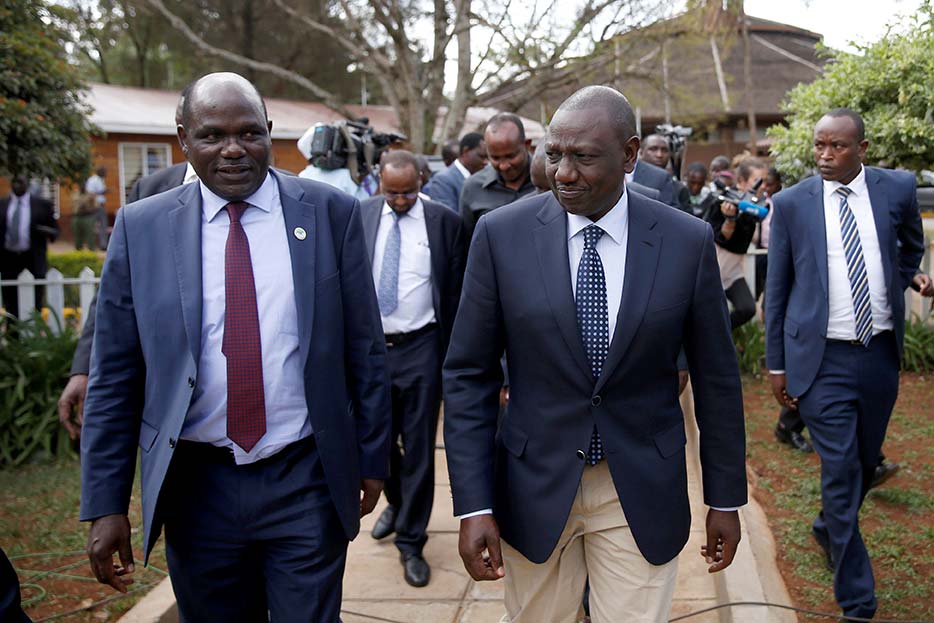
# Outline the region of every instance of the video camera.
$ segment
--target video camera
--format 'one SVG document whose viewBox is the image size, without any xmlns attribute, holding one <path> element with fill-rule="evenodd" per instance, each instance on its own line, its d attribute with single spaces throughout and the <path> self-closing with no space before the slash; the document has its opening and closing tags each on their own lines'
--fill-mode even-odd
<svg viewBox="0 0 934 623">
<path fill-rule="evenodd" d="M 747 214 L 759 220 L 764 219 L 768 213 L 769 209 L 767 205 L 759 204 L 760 198 L 758 193 L 763 181 L 761 178 L 755 183 L 750 191 L 742 193 L 727 186 L 725 182 L 719 178 L 714 178 L 714 182 L 719 192 L 718 199 L 722 202 L 727 202 L 735 205 L 740 213 Z"/>
<path fill-rule="evenodd" d="M 339 121 L 332 124 L 320 124 L 315 126 L 311 142 L 309 159 L 314 166 L 327 170 L 348 168 L 354 183 L 359 184 L 377 165 L 384 150 L 393 143 L 406 140 L 405 135 L 377 132 L 370 126 L 368 117 L 362 117 L 355 120 Z"/>
<path fill-rule="evenodd" d="M 681 178 L 681 170 L 684 152 L 688 138 L 693 134 L 693 128 L 689 127 L 684 127 L 680 125 L 674 126 L 670 124 L 662 124 L 656 126 L 655 130 L 657 134 L 664 136 L 667 139 L 670 153 L 670 160 L 675 177 L 680 180 Z"/>
</svg>

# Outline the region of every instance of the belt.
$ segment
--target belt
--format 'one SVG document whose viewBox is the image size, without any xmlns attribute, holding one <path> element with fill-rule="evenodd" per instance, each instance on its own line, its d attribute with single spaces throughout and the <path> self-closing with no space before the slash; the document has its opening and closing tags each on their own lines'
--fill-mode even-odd
<svg viewBox="0 0 934 623">
<path fill-rule="evenodd" d="M 403 333 L 385 334 L 385 342 L 387 347 L 397 347 L 412 341 L 417 338 L 432 332 L 438 328 L 438 323 L 430 323 L 414 331 Z"/>
<path fill-rule="evenodd" d="M 828 338 L 826 342 L 841 344 L 864 346 L 863 342 L 857 339 L 836 339 Z M 871 340 L 884 336 L 893 332 L 890 330 L 886 330 L 873 335 Z"/>
<path fill-rule="evenodd" d="M 193 441 L 181 439 L 176 444 L 176 453 L 181 452 L 185 455 L 207 463 L 236 465 L 233 448 L 225 446 L 216 446 L 210 443 Z M 269 456 L 243 466 L 256 465 L 283 456 L 283 453 L 297 446 L 307 444 L 315 444 L 315 438 L 313 434 L 285 446 L 273 454 Z"/>
</svg>

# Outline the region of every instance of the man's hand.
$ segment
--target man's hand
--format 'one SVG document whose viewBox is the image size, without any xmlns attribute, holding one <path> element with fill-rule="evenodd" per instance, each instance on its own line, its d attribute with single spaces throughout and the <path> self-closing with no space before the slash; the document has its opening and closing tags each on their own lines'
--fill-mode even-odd
<svg viewBox="0 0 934 623">
<path fill-rule="evenodd" d="M 503 386 L 500 391 L 499 404 L 501 409 L 508 407 L 509 397 L 509 386 Z"/>
<path fill-rule="evenodd" d="M 917 273 L 912 281 L 912 287 L 918 291 L 923 297 L 934 297 L 934 281 L 931 277 L 924 273 Z"/>
<path fill-rule="evenodd" d="M 83 403 L 86 395 L 88 382 L 88 375 L 82 374 L 75 374 L 70 377 L 58 401 L 58 412 L 60 422 L 72 440 L 77 440 L 80 436 L 83 417 Z"/>
<path fill-rule="evenodd" d="M 678 370 L 679 382 L 679 396 L 683 393 L 687 385 L 689 378 L 689 374 L 688 370 Z"/>
<path fill-rule="evenodd" d="M 501 549 L 499 531 L 495 520 L 491 514 L 483 514 L 461 520 L 459 532 L 459 553 L 470 576 L 476 581 L 493 581 L 503 578 L 505 574 Z M 488 557 L 484 557 L 483 552 L 488 551 Z"/>
<path fill-rule="evenodd" d="M 727 217 L 732 217 L 737 216 L 738 212 L 737 206 L 724 200 L 721 204 L 720 209 L 722 214 Z"/>
<path fill-rule="evenodd" d="M 361 488 L 362 494 L 360 504 L 360 516 L 361 518 L 373 511 L 378 501 L 380 495 L 383 489 L 384 484 L 383 480 L 373 479 L 362 479 L 361 484 Z"/>
<path fill-rule="evenodd" d="M 798 398 L 793 398 L 787 393 L 786 386 L 786 374 L 770 374 L 769 375 L 773 394 L 779 404 L 784 407 L 795 410 L 797 409 L 798 402 Z"/>
<path fill-rule="evenodd" d="M 741 532 L 740 523 L 737 511 L 721 511 L 710 509 L 707 515 L 706 522 L 707 544 L 701 547 L 701 554 L 709 565 L 708 572 L 715 573 L 727 568 L 732 562 L 741 538 Z"/>
<path fill-rule="evenodd" d="M 100 583 L 109 585 L 119 592 L 126 593 L 133 580 L 127 576 L 134 572 L 134 562 L 130 538 L 130 524 L 126 515 L 108 515 L 94 520 L 91 525 L 88 539 L 87 552 L 91 568 L 95 576 Z M 119 553 L 120 564 L 113 563 L 113 553 Z"/>
</svg>

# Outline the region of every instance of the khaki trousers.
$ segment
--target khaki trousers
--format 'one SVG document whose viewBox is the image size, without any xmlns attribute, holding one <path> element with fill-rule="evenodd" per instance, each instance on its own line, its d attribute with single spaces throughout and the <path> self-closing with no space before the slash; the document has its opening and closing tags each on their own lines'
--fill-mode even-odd
<svg viewBox="0 0 934 623">
<path fill-rule="evenodd" d="M 582 600 L 585 583 L 589 575 L 591 619 L 593 623 L 665 623 L 668 619 L 677 577 L 677 557 L 665 565 L 655 566 L 645 560 L 636 545 L 621 507 L 607 464 L 603 461 L 595 466 L 585 468 L 567 523 L 550 558 L 542 564 L 534 564 L 506 543 L 502 543 L 505 571 L 505 604 L 507 613 L 500 623 L 575 623 L 583 617 Z"/>
</svg>

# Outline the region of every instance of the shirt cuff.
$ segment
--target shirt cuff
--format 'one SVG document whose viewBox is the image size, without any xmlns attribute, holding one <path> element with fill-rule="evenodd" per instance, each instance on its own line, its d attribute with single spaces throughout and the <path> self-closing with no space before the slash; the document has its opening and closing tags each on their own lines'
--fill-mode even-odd
<svg viewBox="0 0 934 623">
<path fill-rule="evenodd" d="M 739 510 L 743 506 L 731 507 L 715 507 L 711 506 L 710 508 L 711 510 L 715 510 L 723 512 L 734 512 Z"/>
<path fill-rule="evenodd" d="M 484 509 L 468 513 L 455 517 L 460 520 L 461 520 L 480 515 L 492 514 L 492 510 L 493 509 L 489 508 Z"/>
<path fill-rule="evenodd" d="M 769 374 L 772 375 L 783 375 L 785 374 L 785 370 L 769 370 Z"/>
</svg>

